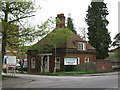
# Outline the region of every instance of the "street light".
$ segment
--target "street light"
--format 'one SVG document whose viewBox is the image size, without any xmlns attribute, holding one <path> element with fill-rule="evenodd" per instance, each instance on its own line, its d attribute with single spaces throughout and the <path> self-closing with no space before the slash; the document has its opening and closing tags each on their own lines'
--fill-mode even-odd
<svg viewBox="0 0 120 90">
<path fill-rule="evenodd" d="M 2 42 L 0 40 L 0 60 L 3 60 L 2 59 L 2 49 L 1 51 L 2 47 Z M 0 68 L 0 76 L 2 73 L 2 68 Z M 4 66 L 1 64 L 4 64 L 0 61 L 0 66 Z"/>
<path fill-rule="evenodd" d="M 54 57 L 55 60 L 55 63 L 54 72 L 56 72 L 56 44 L 53 44 L 55 49 L 55 53 L 54 51 L 55 55 L 55 59 Z"/>
</svg>

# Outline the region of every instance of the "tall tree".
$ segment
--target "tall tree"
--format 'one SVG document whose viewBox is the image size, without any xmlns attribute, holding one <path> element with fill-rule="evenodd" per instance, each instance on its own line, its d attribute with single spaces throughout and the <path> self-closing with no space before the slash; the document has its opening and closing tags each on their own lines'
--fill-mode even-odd
<svg viewBox="0 0 120 90">
<path fill-rule="evenodd" d="M 6 48 L 8 49 L 12 49 L 12 50 L 16 48 L 18 49 L 24 46 L 23 44 L 25 44 L 28 42 L 26 41 L 31 42 L 37 38 L 37 37 L 45 35 L 46 33 L 45 28 L 46 30 L 49 20 L 50 22 L 49 18 L 45 23 L 43 23 L 40 25 L 38 25 L 38 30 L 35 29 L 35 27 L 32 27 L 26 28 L 24 24 L 23 26 L 23 20 L 24 22 L 26 18 L 29 18 L 35 16 L 34 13 L 35 11 L 36 13 L 36 9 L 34 7 L 34 2 L 7 2 L 3 1 L 5 2 L 0 2 L 1 6 L 0 16 L 1 16 L 0 18 L 2 22 L 2 30 L 0 31 L 2 34 L 2 61 L 3 63 L 3 59 L 5 54 Z M 27 23 L 29 23 L 28 21 Z"/>
<path fill-rule="evenodd" d="M 2 55 L 4 58 L 5 52 L 5 50 L 8 45 L 8 47 L 11 46 L 11 48 L 14 44 L 18 44 L 17 40 L 19 39 L 15 37 L 19 36 L 18 32 L 19 34 L 19 29 L 16 24 L 15 26 L 16 23 L 25 18 L 35 16 L 30 14 L 34 12 L 33 8 L 34 10 L 34 6 L 32 2 L 0 2 L 1 4 L 1 14 L 2 12 L 0 19 L 1 17 L 2 23 L 2 32 L 1 30 L 2 34 Z"/>
<path fill-rule="evenodd" d="M 69 14 L 69 17 L 67 19 L 67 28 L 68 28 L 76 34 L 77 34 L 77 33 L 74 26 L 73 21 L 70 16 Z"/>
<path fill-rule="evenodd" d="M 97 53 L 97 58 L 99 59 L 103 59 L 107 57 L 108 55 L 108 51 L 109 45 L 111 42 L 110 33 L 109 33 L 107 28 L 106 28 L 109 23 L 107 19 L 106 18 L 107 15 L 109 14 L 108 11 L 106 4 L 103 2 L 91 2 L 91 5 L 88 6 L 87 15 L 86 14 L 86 19 L 85 19 L 88 26 L 88 37 L 89 41 L 94 48 L 95 46 Z"/>
</svg>

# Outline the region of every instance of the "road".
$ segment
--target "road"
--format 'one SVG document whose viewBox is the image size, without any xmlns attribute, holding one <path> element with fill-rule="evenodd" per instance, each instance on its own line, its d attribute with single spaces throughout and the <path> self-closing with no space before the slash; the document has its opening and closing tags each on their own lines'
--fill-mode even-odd
<svg viewBox="0 0 120 90">
<path fill-rule="evenodd" d="M 83 76 L 48 76 L 34 75 L 18 74 L 15 75 L 20 78 L 16 78 L 3 80 L 3 88 L 118 88 L 118 74 L 99 75 L 91 76 L 87 75 Z"/>
</svg>

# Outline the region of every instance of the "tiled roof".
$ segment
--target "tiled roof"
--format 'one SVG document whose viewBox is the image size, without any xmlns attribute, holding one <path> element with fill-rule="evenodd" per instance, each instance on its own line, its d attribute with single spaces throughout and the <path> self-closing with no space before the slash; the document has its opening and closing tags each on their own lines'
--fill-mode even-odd
<svg viewBox="0 0 120 90">
<path fill-rule="evenodd" d="M 62 29 L 58 30 L 56 29 L 54 30 L 49 34 L 41 40 L 36 44 L 34 46 L 37 48 L 35 49 L 44 50 L 41 48 L 46 48 L 44 47 L 48 48 L 49 47 L 51 51 L 54 47 L 55 44 L 56 46 L 56 48 L 67 48 L 76 49 L 77 48 L 77 44 L 78 42 L 82 42 L 86 43 L 86 51 L 93 51 L 91 52 L 95 51 L 95 48 L 91 46 L 88 42 L 84 40 L 79 36 L 75 34 L 70 30 L 66 29 Z"/>
</svg>

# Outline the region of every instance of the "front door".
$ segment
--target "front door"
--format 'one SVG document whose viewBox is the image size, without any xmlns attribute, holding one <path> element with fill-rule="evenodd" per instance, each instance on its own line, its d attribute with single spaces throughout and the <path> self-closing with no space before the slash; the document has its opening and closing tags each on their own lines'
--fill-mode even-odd
<svg viewBox="0 0 120 90">
<path fill-rule="evenodd" d="M 43 66 L 42 64 L 43 70 L 41 71 L 45 72 L 49 72 L 49 56 L 45 55 L 43 58 Z"/>
</svg>

